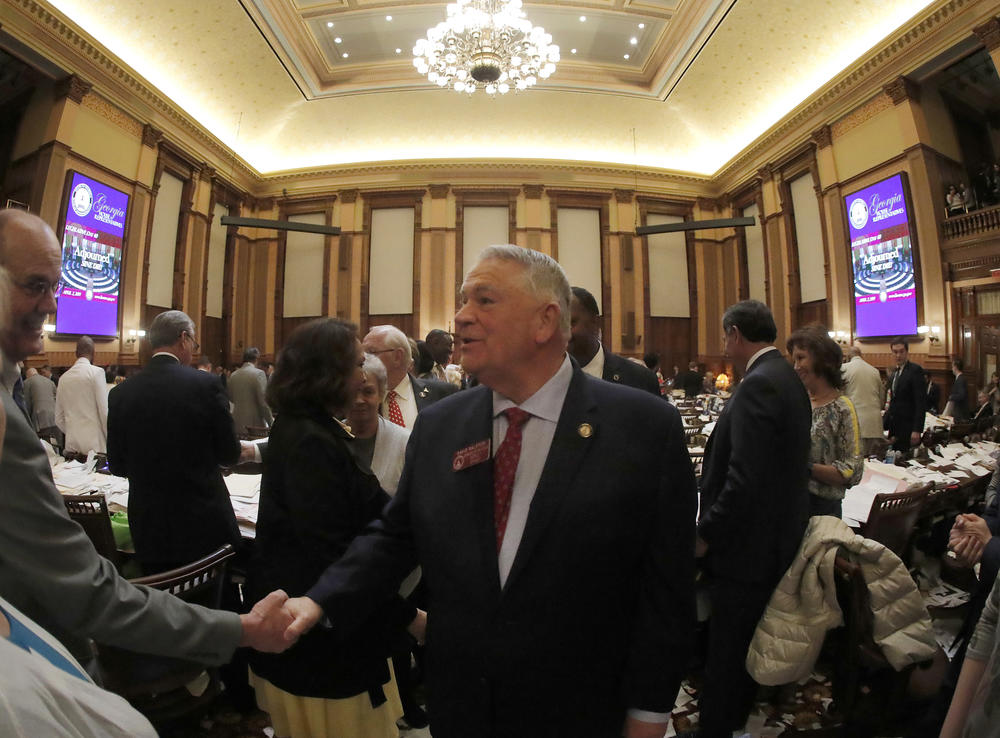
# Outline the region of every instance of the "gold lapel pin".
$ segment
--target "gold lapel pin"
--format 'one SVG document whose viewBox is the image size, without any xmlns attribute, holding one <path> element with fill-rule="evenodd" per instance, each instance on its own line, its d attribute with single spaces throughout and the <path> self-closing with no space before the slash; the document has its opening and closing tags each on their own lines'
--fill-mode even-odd
<svg viewBox="0 0 1000 738">
<path fill-rule="evenodd" d="M 613 380 L 617 382 L 621 381 L 620 380 L 620 375 L 618 374 L 614 374 L 613 376 Z"/>
<path fill-rule="evenodd" d="M 577 430 L 579 435 L 583 438 L 589 438 L 593 433 L 593 429 L 591 425 L 587 423 L 583 423 L 578 426 Z"/>
</svg>

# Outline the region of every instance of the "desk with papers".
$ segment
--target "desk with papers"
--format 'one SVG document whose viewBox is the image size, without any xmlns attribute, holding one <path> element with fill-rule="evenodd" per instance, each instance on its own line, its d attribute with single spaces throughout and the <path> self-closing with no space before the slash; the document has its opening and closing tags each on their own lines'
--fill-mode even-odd
<svg viewBox="0 0 1000 738">
<path fill-rule="evenodd" d="M 987 441 L 979 441 L 968 445 L 958 442 L 939 447 L 940 453 L 931 452 L 927 458 L 910 460 L 901 465 L 892 465 L 872 460 L 865 460 L 865 471 L 860 484 L 847 489 L 842 508 L 842 518 L 852 527 L 862 527 L 867 520 L 876 495 L 896 493 L 928 484 L 932 487 L 921 517 L 929 517 L 947 512 L 950 508 L 963 508 L 980 487 L 984 489 L 997 464 L 996 456 L 1000 450 L 998 444 Z"/>
<path fill-rule="evenodd" d="M 64 495 L 103 494 L 111 512 L 127 511 L 129 490 L 128 479 L 97 471 L 98 459 L 92 452 L 86 462 L 68 461 L 57 455 L 48 446 L 47 451 L 54 481 L 58 490 Z M 238 524 L 243 537 L 249 539 L 255 538 L 261 479 L 261 474 L 251 474 L 231 473 L 224 477 Z"/>
</svg>

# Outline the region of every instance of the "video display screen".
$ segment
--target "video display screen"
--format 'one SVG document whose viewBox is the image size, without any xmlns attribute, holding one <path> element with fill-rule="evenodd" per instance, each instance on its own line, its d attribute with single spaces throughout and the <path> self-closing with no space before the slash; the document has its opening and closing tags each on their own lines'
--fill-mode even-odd
<svg viewBox="0 0 1000 738">
<path fill-rule="evenodd" d="M 61 334 L 82 334 L 105 337 L 118 335 L 119 294 L 124 233 L 129 201 L 128 195 L 76 172 L 71 172 L 62 239 L 62 278 L 65 286 L 59 296 L 56 317 L 56 333 Z"/>
<path fill-rule="evenodd" d="M 916 334 L 918 320 L 913 248 L 907 198 L 902 174 L 898 174 L 844 197 L 849 224 L 854 285 L 855 335 L 859 337 L 880 337 Z"/>
</svg>

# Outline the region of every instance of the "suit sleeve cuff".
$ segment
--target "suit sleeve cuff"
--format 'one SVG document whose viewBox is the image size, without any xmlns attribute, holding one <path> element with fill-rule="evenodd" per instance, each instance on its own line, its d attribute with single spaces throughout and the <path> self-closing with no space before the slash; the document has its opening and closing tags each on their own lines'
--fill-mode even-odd
<svg viewBox="0 0 1000 738">
<path fill-rule="evenodd" d="M 665 725 L 669 722 L 670 717 L 670 713 L 661 713 L 648 711 L 634 708 L 630 708 L 627 712 L 628 717 L 639 721 L 651 723 L 661 723 Z"/>
</svg>

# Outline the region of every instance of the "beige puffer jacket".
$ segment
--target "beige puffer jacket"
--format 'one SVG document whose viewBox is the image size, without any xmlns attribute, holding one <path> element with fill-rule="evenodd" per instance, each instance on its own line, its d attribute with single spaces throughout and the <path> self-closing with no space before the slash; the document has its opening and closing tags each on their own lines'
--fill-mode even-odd
<svg viewBox="0 0 1000 738">
<path fill-rule="evenodd" d="M 868 588 L 874 617 L 873 636 L 888 661 L 896 670 L 931 657 L 937 648 L 929 616 L 914 582 L 901 560 L 883 545 L 855 534 L 841 519 L 829 516 L 819 516 L 811 518 L 796 558 L 774 592 L 754 634 L 746 661 L 748 672 L 761 685 L 779 685 L 794 682 L 811 673 L 827 631 L 843 622 L 834 584 L 834 560 L 840 546 L 853 554 L 852 559 L 859 563 Z"/>
</svg>

